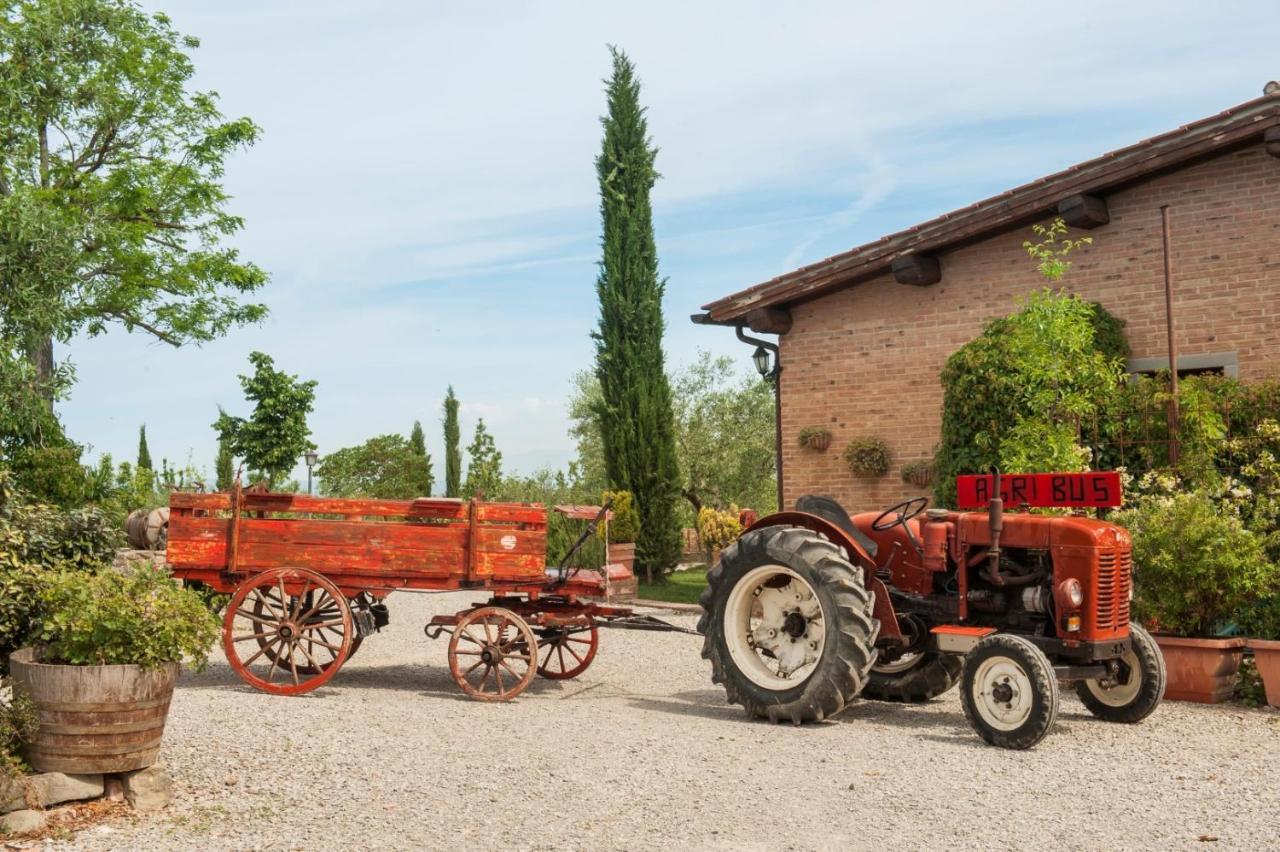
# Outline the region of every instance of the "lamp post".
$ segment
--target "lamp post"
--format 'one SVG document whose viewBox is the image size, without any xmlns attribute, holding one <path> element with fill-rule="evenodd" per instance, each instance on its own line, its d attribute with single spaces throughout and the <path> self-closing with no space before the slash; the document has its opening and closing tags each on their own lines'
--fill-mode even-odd
<svg viewBox="0 0 1280 852">
<path fill-rule="evenodd" d="M 735 330 L 737 338 L 745 343 L 757 345 L 751 357 L 759 375 L 773 387 L 775 401 L 775 445 L 777 484 L 777 498 L 779 511 L 784 508 L 782 437 L 780 382 L 781 367 L 779 345 L 747 335 L 739 325 Z"/>
<path fill-rule="evenodd" d="M 305 452 L 304 459 L 307 467 L 308 475 L 307 483 L 308 487 L 308 495 L 313 494 L 312 479 L 312 468 L 316 465 L 318 458 L 318 453 L 313 449 Z"/>
</svg>

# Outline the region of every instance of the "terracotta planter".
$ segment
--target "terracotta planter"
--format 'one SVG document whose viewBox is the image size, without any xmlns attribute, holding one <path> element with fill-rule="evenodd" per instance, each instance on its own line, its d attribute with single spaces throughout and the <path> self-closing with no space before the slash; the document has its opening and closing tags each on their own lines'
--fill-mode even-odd
<svg viewBox="0 0 1280 852">
<path fill-rule="evenodd" d="M 1239 638 L 1217 639 L 1190 638 L 1158 635 L 1154 637 L 1165 660 L 1168 678 L 1165 699 L 1205 703 L 1219 703 L 1230 698 L 1236 685 L 1246 640 Z"/>
<path fill-rule="evenodd" d="M 626 543 L 610 542 L 608 546 L 608 562 L 612 564 L 616 564 L 624 566 L 630 572 L 634 573 L 635 549 L 635 543 Z"/>
<path fill-rule="evenodd" d="M 1251 639 L 1247 643 L 1249 648 L 1253 650 L 1255 663 L 1263 680 L 1267 703 L 1274 707 L 1280 707 L 1280 641 Z"/>
<path fill-rule="evenodd" d="M 90 666 L 56 665 L 40 663 L 36 649 L 28 648 L 14 652 L 9 659 L 14 688 L 30 696 L 37 710 L 39 730 L 34 740 L 23 747 L 23 757 L 36 771 L 87 774 L 128 772 L 152 766 L 158 755 L 179 665 L 171 662 L 151 670 L 132 665 Z"/>
</svg>

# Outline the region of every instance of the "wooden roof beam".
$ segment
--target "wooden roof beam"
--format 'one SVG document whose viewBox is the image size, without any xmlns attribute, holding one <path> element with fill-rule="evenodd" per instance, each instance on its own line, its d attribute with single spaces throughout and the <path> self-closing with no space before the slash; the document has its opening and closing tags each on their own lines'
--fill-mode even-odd
<svg viewBox="0 0 1280 852">
<path fill-rule="evenodd" d="M 1085 194 L 1076 194 L 1059 201 L 1057 208 L 1058 214 L 1067 225 L 1078 228 L 1089 229 L 1108 224 L 1110 220 L 1107 202 L 1101 196 Z"/>
<path fill-rule="evenodd" d="M 927 254 L 912 253 L 892 259 L 891 268 L 895 279 L 898 283 L 916 286 L 927 286 L 938 283 L 941 279 L 940 263 L 937 257 Z"/>
</svg>

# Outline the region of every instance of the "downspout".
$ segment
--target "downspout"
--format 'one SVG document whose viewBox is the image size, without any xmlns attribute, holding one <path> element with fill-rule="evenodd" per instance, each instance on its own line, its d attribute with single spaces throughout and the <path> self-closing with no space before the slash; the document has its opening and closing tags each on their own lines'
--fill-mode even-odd
<svg viewBox="0 0 1280 852">
<path fill-rule="evenodd" d="M 742 342 L 760 347 L 774 354 L 774 367 L 763 377 L 773 385 L 775 401 L 775 445 L 777 504 L 778 511 L 784 511 L 782 433 L 782 419 L 780 377 L 782 370 L 780 355 L 780 348 L 777 344 L 761 339 L 752 337 L 745 334 L 742 325 L 735 327 L 736 337 Z"/>
</svg>

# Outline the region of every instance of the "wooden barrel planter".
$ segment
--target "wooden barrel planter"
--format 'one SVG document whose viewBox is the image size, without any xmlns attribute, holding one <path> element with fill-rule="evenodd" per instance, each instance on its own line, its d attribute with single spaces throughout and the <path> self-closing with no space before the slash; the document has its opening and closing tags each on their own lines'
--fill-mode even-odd
<svg viewBox="0 0 1280 852">
<path fill-rule="evenodd" d="M 86 666 L 44 664 L 39 661 L 36 649 L 26 647 L 10 655 L 10 669 L 14 687 L 30 696 L 37 710 L 39 730 L 34 740 L 24 746 L 23 757 L 36 771 L 87 774 L 128 772 L 151 766 L 157 759 L 179 666 L 176 662 L 149 669 L 132 665 Z"/>
</svg>

